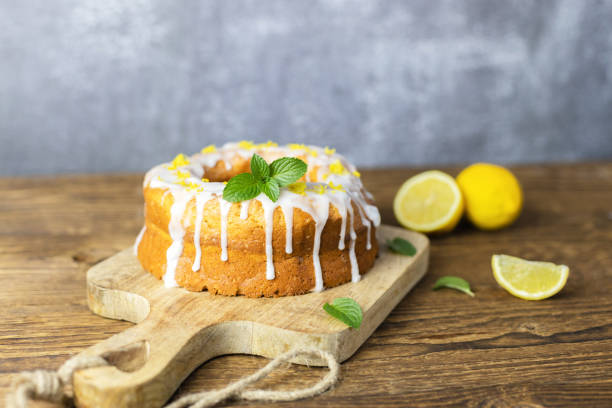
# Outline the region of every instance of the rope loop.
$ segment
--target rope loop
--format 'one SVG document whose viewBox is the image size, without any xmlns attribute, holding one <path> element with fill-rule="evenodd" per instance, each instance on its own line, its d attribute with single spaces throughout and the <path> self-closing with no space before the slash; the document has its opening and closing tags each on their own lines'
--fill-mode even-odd
<svg viewBox="0 0 612 408">
<path fill-rule="evenodd" d="M 340 365 L 331 353 L 316 348 L 298 348 L 278 356 L 256 372 L 218 390 L 189 394 L 166 406 L 166 408 L 200 408 L 211 407 L 225 400 L 234 399 L 254 400 L 275 402 L 296 400 L 310 397 L 323 393 L 334 385 L 339 380 Z M 57 403 L 65 403 L 73 396 L 68 394 L 67 385 L 71 385 L 74 372 L 81 369 L 109 365 L 107 361 L 99 356 L 77 355 L 66 361 L 57 372 L 44 370 L 28 371 L 20 373 L 13 382 L 12 392 L 7 395 L 6 402 L 7 408 L 27 408 L 29 400 L 44 400 Z M 329 372 L 319 381 L 311 387 L 300 389 L 281 391 L 256 389 L 248 390 L 246 388 L 264 378 L 282 364 L 290 361 L 298 356 L 319 358 L 327 362 Z"/>
</svg>

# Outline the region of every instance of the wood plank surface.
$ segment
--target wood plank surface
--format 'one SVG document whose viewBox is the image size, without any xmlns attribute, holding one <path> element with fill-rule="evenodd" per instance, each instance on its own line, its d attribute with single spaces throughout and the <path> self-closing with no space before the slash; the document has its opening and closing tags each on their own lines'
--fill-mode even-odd
<svg viewBox="0 0 612 408">
<path fill-rule="evenodd" d="M 430 271 L 343 367 L 342 381 L 335 389 L 310 400 L 279 404 L 283 406 L 462 406 L 477 407 L 546 406 L 612 407 L 612 163 L 584 163 L 512 167 L 525 189 L 525 209 L 516 224 L 499 232 L 480 232 L 464 222 L 450 235 L 431 238 Z M 131 244 L 142 225 L 141 174 L 95 175 L 0 179 L 0 398 L 4 398 L 14 372 L 38 368 L 56 369 L 70 356 L 129 327 L 130 323 L 101 318 L 88 311 L 85 295 L 85 273 L 88 268 Z M 495 252 L 568 264 L 571 270 L 567 287 L 558 295 L 545 301 L 529 302 L 512 297 L 497 285 L 490 272 L 490 256 Z M 237 355 L 217 358 L 201 366 L 186 381 L 174 397 L 191 392 L 221 387 L 266 364 L 266 358 Z M 364 183 L 377 199 L 385 224 L 396 224 L 391 207 L 395 192 L 406 178 L 424 169 L 363 170 Z M 282 389 L 308 385 L 325 373 L 324 369 L 292 365 L 263 381 L 260 386 Z M 451 290 L 430 291 L 437 277 L 450 274 L 469 279 L 477 296 L 473 298 Z M 460 168 L 446 168 L 454 176 Z M 244 401 L 230 405 L 247 405 Z"/>
<path fill-rule="evenodd" d="M 331 353 L 339 363 L 345 361 L 363 344 L 393 309 L 426 273 L 429 259 L 429 240 L 424 235 L 398 227 L 381 225 L 376 234 L 382 242 L 399 237 L 409 240 L 416 248 L 415 256 L 400 255 L 381 245 L 376 263 L 359 282 L 342 285 L 317 293 L 274 298 L 254 298 L 213 295 L 206 292 L 190 292 L 180 288 L 166 288 L 161 281 L 143 269 L 131 247 L 93 266 L 87 273 L 88 308 L 99 315 L 138 323 L 129 329 L 79 353 L 88 356 L 114 356 L 113 365 L 80 371 L 74 375 L 73 386 L 77 406 L 102 408 L 131 407 L 160 407 L 168 400 L 187 376 L 204 362 L 215 357 L 230 354 L 256 355 L 273 358 L 295 348 L 311 347 Z M 358 331 L 324 313 L 323 305 L 341 297 L 349 297 L 359 304 L 363 312 L 363 321 Z M 327 361 L 316 357 L 300 356 L 290 361 L 311 366 L 327 366 Z"/>
</svg>

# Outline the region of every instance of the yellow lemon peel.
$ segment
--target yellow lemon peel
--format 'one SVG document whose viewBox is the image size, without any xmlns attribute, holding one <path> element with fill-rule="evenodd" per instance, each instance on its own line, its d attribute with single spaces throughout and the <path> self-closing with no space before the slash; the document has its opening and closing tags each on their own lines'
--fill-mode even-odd
<svg viewBox="0 0 612 408">
<path fill-rule="evenodd" d="M 342 185 L 340 184 L 337 185 L 330 181 L 328 185 L 334 191 L 332 192 L 339 191 L 344 192 L 346 191 Z"/>
<path fill-rule="evenodd" d="M 327 190 L 325 185 L 319 184 L 317 185 L 316 185 L 309 191 L 312 191 L 320 195 L 325 194 L 326 190 Z"/>
<path fill-rule="evenodd" d="M 210 145 L 205 147 L 201 150 L 201 153 L 204 154 L 216 152 L 216 146 L 213 144 Z"/>
<path fill-rule="evenodd" d="M 176 172 L 176 176 L 179 180 L 183 181 L 191 176 L 191 174 L 190 173 L 185 171 L 177 170 Z"/>
<path fill-rule="evenodd" d="M 243 140 L 238 143 L 238 146 L 243 149 L 250 150 L 256 147 L 256 145 L 251 141 L 247 141 Z"/>
<path fill-rule="evenodd" d="M 176 156 L 168 167 L 169 170 L 175 170 L 179 167 L 189 165 L 189 159 L 183 154 L 181 153 Z"/>
<path fill-rule="evenodd" d="M 293 144 L 288 144 L 289 149 L 292 150 L 307 150 L 306 146 L 303 144 L 299 144 L 291 143 Z"/>
<path fill-rule="evenodd" d="M 324 149 L 325 154 L 330 155 L 331 155 L 335 154 L 336 150 L 335 148 L 329 148 L 327 145 Z"/>
<path fill-rule="evenodd" d="M 278 145 L 278 144 L 272 141 L 268 141 L 265 143 L 261 143 L 256 145 L 256 147 L 262 149 L 260 148 L 264 148 L 277 147 Z"/>
<path fill-rule="evenodd" d="M 192 181 L 193 182 L 189 182 L 186 186 L 188 191 L 194 191 L 201 192 L 203 191 L 203 187 L 199 185 L 199 184 Z"/>
<path fill-rule="evenodd" d="M 306 195 L 305 191 L 306 187 L 306 183 L 304 182 L 297 182 L 293 183 L 288 186 L 289 191 L 290 191 L 296 194 L 302 195 Z"/>
<path fill-rule="evenodd" d="M 330 164 L 329 169 L 331 173 L 339 175 L 344 174 L 346 171 L 339 159 L 334 161 L 334 162 Z"/>
</svg>

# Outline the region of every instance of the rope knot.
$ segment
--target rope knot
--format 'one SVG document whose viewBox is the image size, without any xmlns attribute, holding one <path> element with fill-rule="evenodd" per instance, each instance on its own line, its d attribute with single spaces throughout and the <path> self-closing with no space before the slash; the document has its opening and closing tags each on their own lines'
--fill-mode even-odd
<svg viewBox="0 0 612 408">
<path fill-rule="evenodd" d="M 64 385 L 71 383 L 73 374 L 76 370 L 97 366 L 108 365 L 107 361 L 101 357 L 97 356 L 87 356 L 77 355 L 66 361 L 57 372 L 44 370 L 28 371 L 20 373 L 13 382 L 13 394 L 7 394 L 7 407 L 12 408 L 27 408 L 29 400 L 36 399 L 59 403 L 64 401 L 65 392 Z"/>
<path fill-rule="evenodd" d="M 54 402 L 58 402 L 62 401 L 63 395 L 63 385 L 57 373 L 52 371 L 42 370 L 35 370 L 37 371 L 23 372 L 13 381 L 13 389 L 15 390 L 13 402 L 14 406 L 27 406 L 27 401 L 31 399 L 40 399 Z"/>
</svg>

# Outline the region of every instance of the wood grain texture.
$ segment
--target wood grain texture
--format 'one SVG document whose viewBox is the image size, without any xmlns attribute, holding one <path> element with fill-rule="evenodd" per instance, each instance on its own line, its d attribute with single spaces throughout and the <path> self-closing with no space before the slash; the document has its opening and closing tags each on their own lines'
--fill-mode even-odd
<svg viewBox="0 0 612 408">
<path fill-rule="evenodd" d="M 513 167 L 525 190 L 525 210 L 515 225 L 499 232 L 481 232 L 463 222 L 452 234 L 431 239 L 430 271 L 351 358 L 343 363 L 343 379 L 335 389 L 310 400 L 279 404 L 283 406 L 466 406 L 470 407 L 555 406 L 611 407 L 612 403 L 612 177 L 612 163 L 591 163 Z M 141 175 L 93 175 L 46 178 L 0 178 L 0 393 L 7 392 L 13 372 L 38 368 L 56 369 L 67 357 L 130 327 L 131 323 L 100 318 L 88 311 L 85 294 L 85 270 L 131 244 L 142 224 Z M 494 282 L 489 263 L 492 253 L 501 253 L 568 264 L 571 270 L 568 284 L 560 294 L 545 301 L 527 302 L 510 296 Z M 203 365 L 186 380 L 173 398 L 190 392 L 218 388 L 266 364 L 267 358 L 238 355 L 215 358 Z M 423 168 L 362 171 L 366 187 L 376 196 L 385 224 L 395 224 L 391 206 L 394 193 L 404 180 Z M 324 373 L 324 369 L 297 366 L 273 374 L 259 386 L 286 389 L 313 383 Z M 476 294 L 475 299 L 451 290 L 430 291 L 437 277 L 452 274 L 468 278 Z M 454 176 L 460 168 L 446 168 Z"/>
<path fill-rule="evenodd" d="M 250 354 L 273 358 L 294 348 L 312 347 L 329 352 L 341 363 L 352 355 L 423 276 L 428 266 L 429 240 L 423 235 L 400 228 L 382 225 L 377 232 L 381 242 L 400 236 L 410 241 L 418 250 L 412 257 L 393 253 L 383 246 L 375 265 L 359 282 L 342 285 L 319 293 L 273 298 L 228 297 L 201 292 L 190 292 L 180 288 L 165 288 L 162 282 L 143 270 L 131 247 L 92 267 L 87 273 L 87 293 L 90 310 L 102 316 L 136 322 L 135 326 L 83 351 L 83 355 L 105 356 L 113 365 L 80 371 L 75 374 L 74 389 L 77 405 L 81 407 L 109 408 L 122 407 L 160 407 L 193 370 L 209 359 L 226 354 Z M 323 305 L 339 297 L 351 297 L 363 308 L 363 321 L 359 330 L 352 329 L 323 312 Z M 325 360 L 299 357 L 291 362 L 315 366 L 328 364 Z"/>
</svg>

